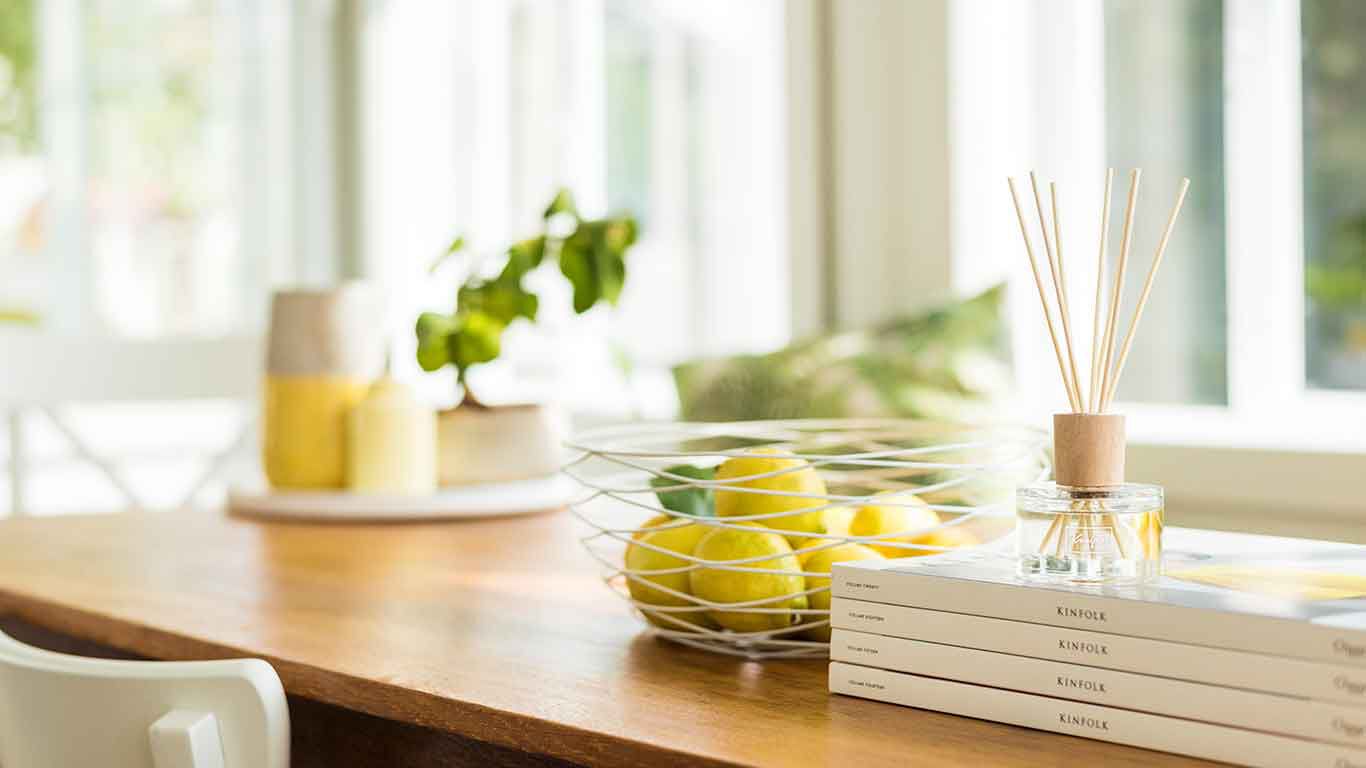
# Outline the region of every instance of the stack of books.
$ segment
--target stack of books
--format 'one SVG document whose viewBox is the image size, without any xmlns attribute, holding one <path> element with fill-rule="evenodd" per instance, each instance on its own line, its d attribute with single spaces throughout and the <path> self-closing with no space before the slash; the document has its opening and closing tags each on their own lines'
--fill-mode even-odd
<svg viewBox="0 0 1366 768">
<path fill-rule="evenodd" d="M 918 558 L 848 562 L 834 565 L 832 588 L 831 692 L 1244 765 L 1343 768 L 1366 765 L 1366 546 L 1173 528 L 1165 531 L 1165 575 L 1155 583 L 1138 586 L 1088 586 L 1031 582 L 1017 577 L 1013 553 L 987 550 Z"/>
</svg>

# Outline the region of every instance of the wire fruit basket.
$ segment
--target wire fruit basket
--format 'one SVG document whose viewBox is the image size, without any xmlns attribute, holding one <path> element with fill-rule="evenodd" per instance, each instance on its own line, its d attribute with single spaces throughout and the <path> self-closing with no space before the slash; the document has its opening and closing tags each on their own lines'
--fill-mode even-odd
<svg viewBox="0 0 1366 768">
<path fill-rule="evenodd" d="M 1049 476 L 1045 434 L 1034 430 L 893 419 L 839 419 L 710 423 L 641 424 L 590 430 L 569 442 L 575 456 L 564 470 L 583 490 L 569 508 L 588 527 L 582 541 L 588 553 L 603 566 L 604 581 L 639 614 L 651 634 L 684 645 L 752 659 L 827 657 L 829 645 L 830 570 L 833 562 L 878 557 L 910 557 L 987 544 L 1013 529 L 1014 489 Z"/>
</svg>

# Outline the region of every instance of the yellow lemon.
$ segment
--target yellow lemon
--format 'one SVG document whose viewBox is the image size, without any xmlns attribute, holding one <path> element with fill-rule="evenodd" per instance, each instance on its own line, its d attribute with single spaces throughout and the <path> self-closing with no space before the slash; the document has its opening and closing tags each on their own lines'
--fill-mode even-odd
<svg viewBox="0 0 1366 768">
<path fill-rule="evenodd" d="M 787 512 L 791 514 L 751 521 L 786 534 L 789 544 L 795 544 L 807 534 L 829 532 L 827 517 L 838 527 L 846 512 L 835 511 L 841 508 L 819 509 L 828 503 L 824 499 L 729 490 L 718 487 L 715 492 L 715 512 L 718 517 L 749 516 Z M 718 467 L 715 480 L 724 481 L 778 472 L 783 474 L 726 483 L 733 487 L 818 496 L 826 494 L 826 485 L 818 473 L 804 459 L 777 457 L 779 451 L 769 448 L 756 448 L 746 455 L 729 458 Z"/>
<path fill-rule="evenodd" d="M 856 512 L 855 508 L 845 507 L 832 507 L 824 511 L 825 533 L 843 536 L 849 535 L 852 522 Z"/>
<path fill-rule="evenodd" d="M 633 541 L 627 548 L 624 559 L 625 568 L 631 571 L 654 571 L 688 567 L 691 561 L 638 545 L 637 541 L 686 555 L 692 555 L 698 542 L 710 529 L 706 526 L 694 523 L 664 527 L 676 519 L 667 515 L 660 515 L 646 522 L 641 528 L 658 530 L 642 530 L 633 535 Z M 670 573 L 640 575 L 628 579 L 628 589 L 633 599 L 640 603 L 669 607 L 684 607 L 696 604 L 692 601 L 649 586 L 653 583 L 684 594 L 691 594 L 690 577 L 688 570 Z M 686 629 L 671 619 L 702 625 L 710 625 L 705 611 L 652 612 L 642 609 L 648 621 L 663 629 Z"/>
<path fill-rule="evenodd" d="M 921 530 L 935 526 L 940 522 L 938 515 L 917 496 L 903 492 L 885 492 L 873 498 L 881 498 L 894 503 L 868 504 L 857 509 L 850 524 L 849 533 L 854 536 L 874 536 Z M 887 546 L 881 542 L 896 542 L 919 543 L 916 536 L 907 535 L 867 542 L 867 546 L 890 558 L 913 556 L 927 553 L 916 550 Z"/>
<path fill-rule="evenodd" d="M 883 559 L 883 555 L 867 546 L 851 543 L 846 543 L 828 549 L 807 553 L 802 563 L 802 570 L 812 573 L 830 573 L 832 565 L 837 562 L 873 559 Z M 829 588 L 831 581 L 830 577 L 806 576 L 805 583 L 807 590 L 822 588 L 826 590 L 807 595 L 811 609 L 829 610 L 831 602 Z M 804 634 L 811 639 L 829 643 L 831 635 L 831 628 L 827 625 L 806 630 Z M 810 540 L 807 545 L 817 543 Z M 814 615 L 813 619 L 823 618 Z"/>
<path fill-rule="evenodd" d="M 752 603 L 734 611 L 712 610 L 709 615 L 722 627 L 738 632 L 754 632 L 788 627 L 800 621 L 803 614 L 792 612 L 808 608 L 803 576 L 797 575 L 801 566 L 784 537 L 751 523 L 744 523 L 745 529 L 715 528 L 702 537 L 693 553 L 695 557 L 710 561 L 731 561 L 772 555 L 767 559 L 739 564 L 744 567 L 771 570 L 775 573 L 740 572 L 704 567 L 690 572 L 692 594 L 707 601 L 718 603 Z M 751 613 L 746 610 L 755 608 L 780 609 L 770 613 Z"/>
<path fill-rule="evenodd" d="M 928 534 L 913 539 L 913 543 L 935 546 L 953 548 L 973 546 L 980 543 L 978 537 L 960 525 L 936 530 Z M 916 556 L 934 554 L 939 554 L 935 551 L 915 550 L 906 550 L 902 556 Z"/>
<path fill-rule="evenodd" d="M 833 543 L 831 540 L 818 538 L 808 538 L 793 546 L 793 550 L 804 570 L 807 561 L 819 552 L 814 551 L 804 551 L 818 546 L 827 545 Z"/>
</svg>

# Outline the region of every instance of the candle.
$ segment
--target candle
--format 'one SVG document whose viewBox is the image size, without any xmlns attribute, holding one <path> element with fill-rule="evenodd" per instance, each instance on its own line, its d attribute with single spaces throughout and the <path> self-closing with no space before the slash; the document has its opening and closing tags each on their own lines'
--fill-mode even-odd
<svg viewBox="0 0 1366 768">
<path fill-rule="evenodd" d="M 420 404 L 407 386 L 387 376 L 373 384 L 365 398 L 350 411 L 347 422 L 347 484 L 352 491 L 418 494 L 433 492 L 436 484 L 436 419 L 434 411 Z"/>
</svg>

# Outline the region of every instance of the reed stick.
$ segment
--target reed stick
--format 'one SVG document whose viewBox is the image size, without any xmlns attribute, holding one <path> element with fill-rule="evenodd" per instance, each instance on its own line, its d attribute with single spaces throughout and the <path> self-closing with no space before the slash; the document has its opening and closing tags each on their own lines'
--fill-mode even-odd
<svg viewBox="0 0 1366 768">
<path fill-rule="evenodd" d="M 1054 292 L 1063 326 L 1068 360 L 1074 360 L 1070 338 L 1070 326 L 1059 278 L 1059 270 L 1053 242 L 1049 235 L 1049 228 L 1038 186 L 1036 174 L 1032 170 L 1029 176 L 1049 266 Z M 1073 376 L 1069 376 L 1066 368 L 1063 369 L 1064 386 L 1070 391 L 1069 400 L 1074 412 L 1080 411 L 1080 393 Z M 1075 373 L 1074 363 L 1071 371 Z"/>
<path fill-rule="evenodd" d="M 1100 402 L 1100 368 L 1099 343 L 1101 336 L 1101 310 L 1102 306 L 1109 219 L 1114 169 L 1109 168 L 1106 175 L 1099 240 L 1095 298 L 1093 309 L 1093 326 L 1092 330 L 1090 384 L 1087 410 L 1092 413 L 1101 413 Z"/>
<path fill-rule="evenodd" d="M 1111 512 L 1105 515 L 1107 523 L 1111 530 L 1115 540 L 1117 549 L 1121 559 L 1127 559 L 1127 555 L 1123 540 L 1123 527 L 1120 523 L 1116 515 Z"/>
<path fill-rule="evenodd" d="M 1105 350 L 1103 358 L 1101 393 L 1108 391 L 1113 383 L 1110 374 L 1119 307 L 1121 299 L 1127 259 L 1131 243 L 1135 207 L 1141 176 L 1141 169 L 1132 169 L 1130 176 L 1130 184 L 1123 228 L 1120 255 L 1117 265 L 1114 286 L 1110 301 L 1109 311 L 1105 334 Z M 1102 393 L 1102 412 L 1105 406 L 1104 397 Z"/>
<path fill-rule="evenodd" d="M 1007 178 L 1008 184 L 1016 212 L 1022 237 L 1038 292 L 1045 320 L 1069 402 L 1075 411 L 1077 407 L 1076 396 L 1067 384 L 1067 373 L 1048 303 L 1047 296 L 1039 270 L 1036 257 L 1028 233 L 1028 229 L 1013 178 Z"/>
<path fill-rule="evenodd" d="M 1137 327 L 1153 287 L 1154 280 L 1161 263 L 1177 218 L 1181 209 L 1190 184 L 1189 178 L 1183 178 L 1181 183 L 1176 201 L 1170 213 L 1136 307 L 1134 315 L 1125 336 L 1112 381 L 1102 397 L 1102 407 L 1107 407 L 1116 389 L 1131 347 Z"/>
<path fill-rule="evenodd" d="M 1072 379 L 1072 385 L 1077 397 L 1078 411 L 1084 407 L 1070 326 L 1070 304 L 1067 291 L 1067 287 L 1057 190 L 1055 182 L 1050 182 L 1049 186 L 1054 232 L 1054 246 L 1056 255 L 1055 290 L 1058 292 L 1065 338 Z"/>
<path fill-rule="evenodd" d="M 1046 549 L 1049 542 L 1057 532 L 1064 518 L 1064 514 L 1055 514 L 1054 518 L 1039 545 L 1038 551 L 1041 555 Z"/>
</svg>

